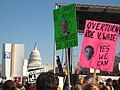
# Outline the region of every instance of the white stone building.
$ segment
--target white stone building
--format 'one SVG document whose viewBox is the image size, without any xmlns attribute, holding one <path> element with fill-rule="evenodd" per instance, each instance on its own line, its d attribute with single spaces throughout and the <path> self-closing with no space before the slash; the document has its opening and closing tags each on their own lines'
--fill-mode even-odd
<svg viewBox="0 0 120 90">
<path fill-rule="evenodd" d="M 28 59 L 28 67 L 27 65 L 28 71 L 28 79 L 30 80 L 27 80 L 31 83 L 34 83 L 38 75 L 43 72 L 46 72 L 46 67 L 42 65 L 42 60 L 40 52 L 37 48 L 37 45 L 35 44 L 34 48 L 31 52 Z"/>
<path fill-rule="evenodd" d="M 24 44 L 16 44 L 5 43 L 3 44 L 3 48 L 2 52 L 3 50 L 2 57 L 2 77 L 6 77 L 6 79 L 13 79 L 15 77 L 22 77 L 23 75 L 23 67 L 24 53 Z"/>
</svg>

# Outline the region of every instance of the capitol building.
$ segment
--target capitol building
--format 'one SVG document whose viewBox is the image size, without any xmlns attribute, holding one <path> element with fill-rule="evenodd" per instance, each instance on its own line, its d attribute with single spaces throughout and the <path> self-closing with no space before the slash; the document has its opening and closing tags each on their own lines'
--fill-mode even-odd
<svg viewBox="0 0 120 90">
<path fill-rule="evenodd" d="M 38 49 L 37 48 L 36 42 L 33 50 L 32 50 L 29 56 L 28 61 L 28 67 L 27 65 L 28 69 L 39 68 L 42 64 L 42 60 L 41 55 Z"/>
<path fill-rule="evenodd" d="M 7 77 L 7 79 L 13 79 L 15 77 L 23 77 L 25 76 L 30 77 L 30 75 L 35 75 L 37 77 L 40 73 L 44 72 L 48 72 L 49 70 L 53 70 L 53 69 L 52 65 L 43 65 L 40 51 L 38 50 L 36 42 L 35 44 L 32 51 L 31 51 L 29 56 L 28 59 L 24 59 L 24 44 L 14 44 L 4 43 L 3 46 L 3 51 L 4 53 L 2 55 L 2 65 L 0 67 L 0 72 L 2 77 Z"/>
<path fill-rule="evenodd" d="M 35 43 L 33 50 L 31 52 L 28 59 L 27 69 L 28 69 L 28 71 L 35 71 L 35 70 L 39 71 L 40 74 L 41 72 L 47 72 L 48 70 L 52 69 L 52 66 L 51 66 L 51 69 L 50 66 L 47 65 L 47 67 L 45 65 L 42 64 L 42 58 L 41 58 L 41 54 L 40 51 L 38 50 L 38 48 L 37 48 L 37 44 Z M 47 67 L 49 67 L 47 68 Z M 49 68 L 49 69 L 48 69 Z"/>
<path fill-rule="evenodd" d="M 40 52 L 37 47 L 36 42 L 34 46 L 34 47 L 30 54 L 28 59 L 27 70 L 28 71 L 27 74 L 29 78 L 31 74 L 31 79 L 31 80 L 28 81 L 33 82 L 35 81 L 34 78 L 32 78 L 33 74 L 34 75 L 37 77 L 40 73 L 45 72 L 46 72 L 51 69 L 53 68 L 49 66 L 46 66 L 42 65 L 42 60 Z M 49 68 L 49 69 L 48 70 L 48 68 Z"/>
</svg>

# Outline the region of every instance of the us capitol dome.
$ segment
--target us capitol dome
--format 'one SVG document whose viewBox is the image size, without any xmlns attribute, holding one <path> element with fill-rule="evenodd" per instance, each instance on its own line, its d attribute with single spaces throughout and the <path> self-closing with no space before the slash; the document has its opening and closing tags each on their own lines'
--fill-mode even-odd
<svg viewBox="0 0 120 90">
<path fill-rule="evenodd" d="M 37 46 L 35 42 L 34 48 L 31 52 L 28 59 L 28 69 L 31 68 L 36 68 L 41 66 L 42 62 L 42 60 L 41 55 L 38 49 L 37 50 Z"/>
<path fill-rule="evenodd" d="M 29 56 L 27 66 L 27 73 L 26 74 L 29 78 L 28 82 L 31 83 L 33 83 L 34 81 L 34 84 L 36 79 L 40 73 L 50 71 L 48 70 L 54 69 L 50 66 L 48 65 L 46 66 L 41 64 L 43 64 L 42 61 L 44 60 L 42 60 L 40 52 L 37 47 L 36 42 L 34 46 L 34 47 Z"/>
</svg>

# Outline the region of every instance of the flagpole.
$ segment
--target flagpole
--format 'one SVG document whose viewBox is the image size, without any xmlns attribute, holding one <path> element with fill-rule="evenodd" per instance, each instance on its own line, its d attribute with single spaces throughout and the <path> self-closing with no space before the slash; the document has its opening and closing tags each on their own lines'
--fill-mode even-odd
<svg viewBox="0 0 120 90">
<path fill-rule="evenodd" d="M 70 59 L 69 61 L 68 54 L 68 49 L 65 49 L 65 52 L 67 64 L 67 69 L 68 81 L 68 87 L 69 89 L 67 90 L 71 90 L 70 85 L 70 70 L 69 65 L 70 67 L 69 63 Z"/>
<path fill-rule="evenodd" d="M 71 75 L 72 73 L 72 58 L 73 54 L 72 56 L 73 52 L 73 48 L 70 48 L 70 63 Z"/>
<path fill-rule="evenodd" d="M 55 44 L 55 40 L 54 39 L 54 44 L 53 49 L 54 47 L 53 58 L 53 71 L 55 74 L 55 65 L 56 53 L 56 49 L 54 48 L 56 48 Z"/>
<path fill-rule="evenodd" d="M 55 68 L 56 56 L 56 46 L 55 37 L 54 35 L 54 40 L 53 53 L 53 71 L 55 74 Z M 55 5 L 55 9 L 59 8 L 58 7 L 56 2 Z"/>
</svg>

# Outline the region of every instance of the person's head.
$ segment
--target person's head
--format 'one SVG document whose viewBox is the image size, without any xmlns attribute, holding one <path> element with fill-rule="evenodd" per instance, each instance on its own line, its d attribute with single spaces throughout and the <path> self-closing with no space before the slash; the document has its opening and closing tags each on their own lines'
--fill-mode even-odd
<svg viewBox="0 0 120 90">
<path fill-rule="evenodd" d="M 113 81 L 112 79 L 112 85 L 115 86 L 118 84 L 118 81 L 114 79 Z"/>
<path fill-rule="evenodd" d="M 88 75 L 85 77 L 84 78 L 83 84 L 93 83 L 92 82 L 93 79 L 91 75 Z"/>
<path fill-rule="evenodd" d="M 22 79 L 22 83 L 23 85 L 27 85 L 28 83 L 28 77 L 23 77 Z"/>
<path fill-rule="evenodd" d="M 120 78 L 118 78 L 118 84 L 120 84 Z"/>
<path fill-rule="evenodd" d="M 16 89 L 16 84 L 11 80 L 7 80 L 3 85 L 3 90 L 16 90 L 17 88 Z"/>
<path fill-rule="evenodd" d="M 85 84 L 82 89 L 83 90 L 99 90 L 98 86 L 91 83 L 87 84 Z"/>
<path fill-rule="evenodd" d="M 105 86 L 104 83 L 105 82 L 100 82 L 99 85 L 100 90 Z"/>
<path fill-rule="evenodd" d="M 59 83 L 59 79 L 57 75 L 53 73 L 49 72 L 45 73 L 41 73 L 38 77 L 36 82 L 36 86 L 37 90 L 57 90 Z"/>
<path fill-rule="evenodd" d="M 109 77 L 106 81 L 106 85 L 109 86 L 113 85 L 112 84 L 112 79 L 110 78 Z"/>
<path fill-rule="evenodd" d="M 83 79 L 82 77 L 78 79 L 77 82 L 79 84 L 83 85 L 84 77 Z"/>
<path fill-rule="evenodd" d="M 106 87 L 108 86 L 104 86 L 99 90 L 110 90 Z"/>
<path fill-rule="evenodd" d="M 67 20 L 63 20 L 62 22 L 61 20 L 61 29 L 63 33 L 67 32 L 68 30 L 68 21 Z"/>
<path fill-rule="evenodd" d="M 86 58 L 87 60 L 91 59 L 93 54 L 94 54 L 94 48 L 92 46 L 88 45 L 89 46 L 86 46 L 84 51 L 85 53 Z"/>
</svg>

